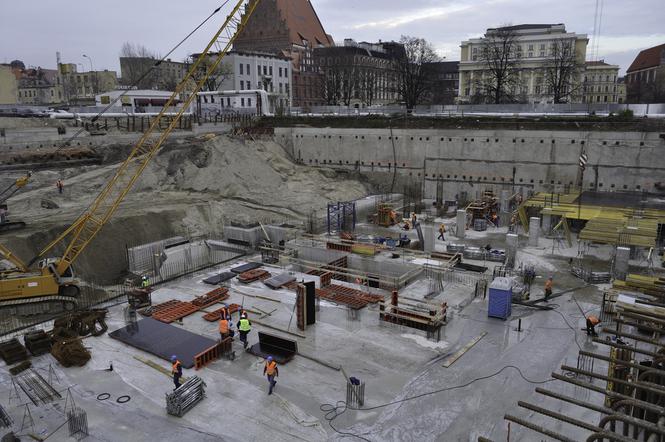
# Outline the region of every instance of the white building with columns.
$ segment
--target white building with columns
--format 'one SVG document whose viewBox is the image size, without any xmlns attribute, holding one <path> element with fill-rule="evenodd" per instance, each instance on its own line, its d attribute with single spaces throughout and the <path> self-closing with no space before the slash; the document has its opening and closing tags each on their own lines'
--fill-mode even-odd
<svg viewBox="0 0 665 442">
<path fill-rule="evenodd" d="M 518 60 L 517 65 L 519 70 L 520 84 L 518 94 L 526 99 L 530 103 L 544 103 L 551 101 L 545 82 L 545 68 L 551 60 L 552 47 L 557 42 L 569 43 L 574 49 L 581 66 L 584 64 L 589 36 L 566 31 L 564 24 L 524 24 L 499 28 L 489 28 L 483 37 L 466 40 L 461 43 L 461 60 L 459 66 L 459 88 L 458 103 L 470 103 L 477 92 L 476 88 L 486 69 L 481 53 L 487 39 L 487 35 L 498 30 L 507 30 L 514 34 L 515 56 Z M 583 92 L 573 97 L 573 102 L 582 102 Z M 582 82 L 582 68 L 579 79 L 575 79 L 576 84 Z"/>
</svg>

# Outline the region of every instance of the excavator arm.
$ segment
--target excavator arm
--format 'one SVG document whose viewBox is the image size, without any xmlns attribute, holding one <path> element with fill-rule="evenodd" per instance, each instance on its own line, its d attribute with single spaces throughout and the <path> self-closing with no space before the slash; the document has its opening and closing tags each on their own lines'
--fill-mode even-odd
<svg viewBox="0 0 665 442">
<path fill-rule="evenodd" d="M 220 28 L 197 59 L 149 127 L 132 149 L 129 155 L 110 180 L 84 213 L 66 230 L 48 245 L 31 261 L 30 266 L 39 259 L 44 257 L 58 245 L 65 244 L 65 250 L 56 267 L 57 274 L 62 275 L 85 249 L 116 211 L 130 190 L 178 123 L 183 114 L 187 110 L 210 75 L 216 71 L 224 56 L 229 52 L 236 37 L 247 24 L 259 1 L 250 1 L 242 13 L 241 9 L 246 0 L 239 0 Z M 165 116 L 171 106 L 175 104 L 180 96 L 187 92 L 187 88 L 194 81 L 195 87 L 184 101 L 182 106 L 175 116 Z M 195 75 L 202 67 L 211 54 L 214 45 L 218 50 L 214 54 L 217 58 L 208 67 L 205 75 L 196 82 L 194 80 Z M 158 131 L 163 124 L 168 124 L 163 132 Z"/>
<path fill-rule="evenodd" d="M 28 272 L 28 266 L 19 258 L 15 255 L 11 251 L 1 244 L 0 245 L 0 258 L 4 259 L 16 266 L 17 270 L 21 272 Z"/>
<path fill-rule="evenodd" d="M 30 179 L 32 174 L 31 172 L 27 172 L 26 175 L 16 179 L 12 184 L 3 190 L 0 194 L 0 204 L 3 204 L 5 202 L 19 190 L 27 185 Z"/>
</svg>

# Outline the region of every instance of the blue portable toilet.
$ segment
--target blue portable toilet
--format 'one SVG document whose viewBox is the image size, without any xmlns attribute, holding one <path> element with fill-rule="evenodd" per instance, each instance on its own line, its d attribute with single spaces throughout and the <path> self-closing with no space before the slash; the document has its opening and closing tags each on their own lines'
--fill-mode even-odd
<svg viewBox="0 0 665 442">
<path fill-rule="evenodd" d="M 506 319 L 511 315 L 512 287 L 512 281 L 510 278 L 502 277 L 496 277 L 489 286 L 488 307 L 488 316 L 497 318 Z"/>
</svg>

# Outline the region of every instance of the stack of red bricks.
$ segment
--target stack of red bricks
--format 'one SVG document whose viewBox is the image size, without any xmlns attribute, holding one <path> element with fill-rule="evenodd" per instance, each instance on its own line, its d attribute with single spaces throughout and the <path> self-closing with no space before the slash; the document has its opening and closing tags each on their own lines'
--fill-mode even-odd
<svg viewBox="0 0 665 442">
<path fill-rule="evenodd" d="M 242 273 L 238 276 L 238 280 L 242 283 L 247 284 L 256 281 L 263 280 L 267 279 L 271 277 L 270 273 L 262 269 L 255 269 Z"/>
</svg>

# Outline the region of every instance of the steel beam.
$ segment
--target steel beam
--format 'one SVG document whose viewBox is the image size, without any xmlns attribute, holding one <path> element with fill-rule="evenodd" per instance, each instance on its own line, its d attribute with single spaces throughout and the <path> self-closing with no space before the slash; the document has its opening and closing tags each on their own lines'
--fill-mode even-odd
<svg viewBox="0 0 665 442">
<path fill-rule="evenodd" d="M 521 418 L 507 414 L 505 414 L 504 419 L 515 423 L 524 427 L 532 430 L 556 440 L 563 442 L 579 442 L 559 433 L 555 432 L 543 427 L 534 424 Z"/>
</svg>

